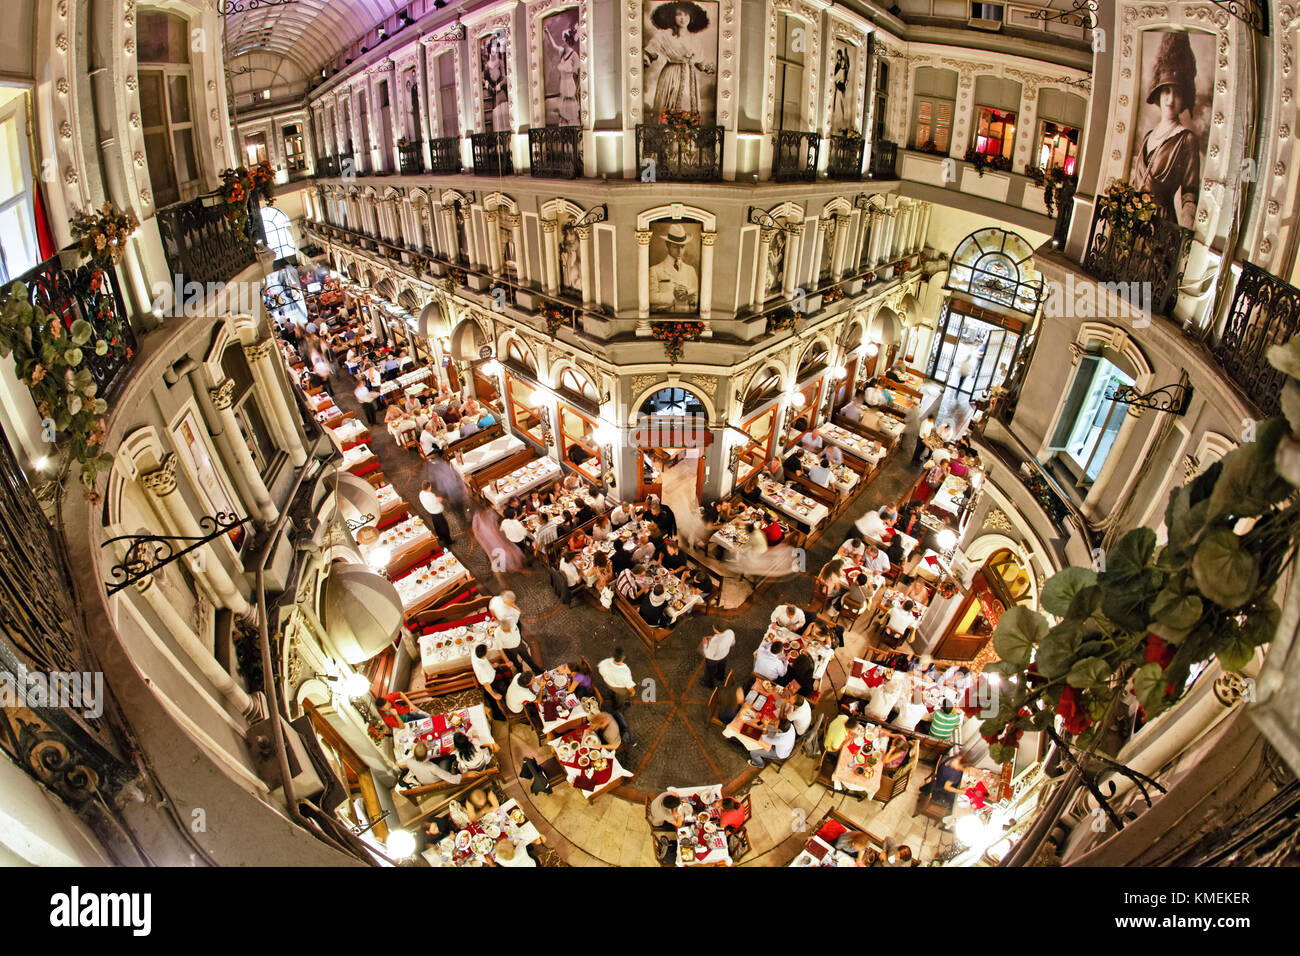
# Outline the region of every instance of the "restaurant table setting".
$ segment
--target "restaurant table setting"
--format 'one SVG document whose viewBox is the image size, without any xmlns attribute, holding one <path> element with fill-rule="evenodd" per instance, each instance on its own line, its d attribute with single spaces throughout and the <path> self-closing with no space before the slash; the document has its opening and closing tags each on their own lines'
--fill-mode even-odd
<svg viewBox="0 0 1300 956">
<path fill-rule="evenodd" d="M 585 725 L 553 739 L 549 742 L 566 773 L 569 783 L 590 799 L 623 777 L 632 777 L 632 773 L 622 766 L 613 752 L 602 745 L 596 732 Z"/>
<path fill-rule="evenodd" d="M 861 792 L 874 793 L 879 788 L 883 774 L 884 756 L 889 744 L 889 738 L 877 724 L 865 723 L 850 735 L 841 749 L 832 780 L 835 790 L 849 789 Z"/>
<path fill-rule="evenodd" d="M 766 503 L 814 529 L 829 515 L 829 510 L 823 505 L 806 496 L 787 485 L 780 484 L 766 474 L 761 474 L 757 484 L 761 498 Z"/>
<path fill-rule="evenodd" d="M 720 823 L 721 811 L 717 806 L 708 806 L 699 810 L 690 806 L 690 812 L 685 814 L 683 824 L 677 831 L 677 849 L 676 866 L 686 866 L 731 865 L 732 861 L 727 842 L 725 831 Z"/>
<path fill-rule="evenodd" d="M 1002 799 L 1004 786 L 1001 773 L 978 767 L 968 767 L 964 774 L 953 804 L 953 817 L 960 817 L 988 810 Z"/>
<path fill-rule="evenodd" d="M 414 515 L 380 531 L 376 540 L 368 544 L 359 544 L 358 548 L 369 565 L 372 553 L 380 548 L 389 551 L 389 559 L 386 568 L 396 571 L 405 566 L 404 560 L 409 554 L 428 542 L 432 541 L 434 536 L 420 516 Z"/>
<path fill-rule="evenodd" d="M 782 694 L 782 689 L 765 678 L 756 678 L 738 713 L 722 732 L 723 736 L 738 740 L 749 750 L 766 749 L 760 738 L 776 725 L 788 709 L 788 701 Z"/>
<path fill-rule="evenodd" d="M 894 416 L 873 408 L 864 408 L 859 423 L 865 427 L 882 433 L 888 436 L 891 441 L 897 441 L 905 429 L 905 423 Z"/>
<path fill-rule="evenodd" d="M 400 375 L 396 378 L 382 383 L 380 387 L 380 393 L 384 395 L 401 388 L 408 394 L 416 394 L 427 389 L 426 385 L 412 393 L 412 388 L 417 385 L 422 385 L 435 374 L 431 367 L 425 367 Z"/>
<path fill-rule="evenodd" d="M 377 457 L 366 442 L 355 446 L 344 451 L 341 467 L 343 471 L 350 471 L 363 465 L 373 460 L 377 461 Z"/>
<path fill-rule="evenodd" d="M 332 428 L 333 434 L 338 441 L 344 445 L 355 443 L 359 440 L 369 437 L 369 431 L 366 425 L 355 418 L 351 418 L 342 421 Z"/>
<path fill-rule="evenodd" d="M 692 611 L 704 599 L 701 591 L 688 584 L 684 584 L 681 579 L 664 568 L 653 565 L 646 574 L 635 576 L 638 584 L 650 589 L 657 584 L 663 584 L 668 597 L 667 613 L 671 622 L 675 623 L 678 619 Z"/>
<path fill-rule="evenodd" d="M 766 508 L 750 505 L 744 511 L 716 529 L 710 537 L 711 543 L 728 552 L 734 553 L 742 549 L 750 536 L 749 524 L 756 523 L 765 528 L 776 517 L 774 513 Z M 788 534 L 788 528 L 782 526 L 783 534 Z"/>
<path fill-rule="evenodd" d="M 470 574 L 453 554 L 447 549 L 428 563 L 393 581 L 395 587 L 407 613 L 420 608 L 428 601 L 462 583 L 469 583 Z"/>
<path fill-rule="evenodd" d="M 859 474 L 846 464 L 833 465 L 830 469 L 835 488 L 842 494 L 850 494 L 859 481 Z M 801 454 L 801 460 L 806 471 L 820 463 L 820 455 L 804 448 Z"/>
<path fill-rule="evenodd" d="M 560 476 L 562 472 L 561 466 L 551 458 L 539 458 L 528 462 L 483 488 L 483 494 L 493 506 L 498 507 L 513 497 L 521 496 L 532 490 Z"/>
<path fill-rule="evenodd" d="M 967 499 L 967 490 L 970 483 L 967 478 L 951 474 L 946 476 L 943 482 L 928 501 L 928 507 L 948 514 L 951 518 L 956 519 L 960 514 Z"/>
<path fill-rule="evenodd" d="M 888 407 L 904 411 L 907 411 L 915 407 L 919 401 L 916 397 L 899 389 L 882 386 L 881 389 L 888 398 Z"/>
<path fill-rule="evenodd" d="M 513 798 L 487 812 L 474 823 L 448 836 L 423 852 L 424 859 L 433 866 L 477 867 L 496 862 L 496 850 L 504 841 L 515 845 L 516 855 L 526 852 L 526 847 L 540 839 L 541 835 Z"/>
<path fill-rule="evenodd" d="M 316 413 L 316 421 L 329 427 L 334 427 L 333 423 L 340 421 L 343 417 L 343 411 L 335 405 L 324 409 Z"/>
<path fill-rule="evenodd" d="M 548 735 L 573 729 L 576 724 L 585 724 L 589 716 L 581 700 L 568 690 L 572 676 L 567 665 L 561 665 L 535 676 L 531 689 L 537 695 L 533 703 L 541 718 L 543 734 Z"/>
<path fill-rule="evenodd" d="M 490 725 L 483 705 L 479 704 L 450 712 L 434 715 L 406 723 L 400 728 L 394 729 L 392 736 L 395 762 L 401 763 L 411 760 L 416 745 L 423 742 L 432 758 L 447 756 L 455 752 L 454 737 L 456 733 L 463 733 L 476 745 L 482 746 L 493 740 Z"/>
<path fill-rule="evenodd" d="M 898 635 L 919 623 L 926 610 L 926 606 L 913 601 L 912 611 L 903 611 L 902 604 L 909 599 L 900 591 L 892 588 L 886 588 L 882 594 L 877 613 L 882 625 Z"/>
<path fill-rule="evenodd" d="M 812 867 L 854 867 L 856 862 L 853 856 L 837 849 L 830 843 L 815 835 L 808 842 L 805 847 L 791 862 L 788 866 L 801 868 Z"/>
<path fill-rule="evenodd" d="M 326 392 L 322 392 L 307 395 L 307 402 L 314 412 L 319 412 L 334 405 L 332 397 Z"/>
<path fill-rule="evenodd" d="M 506 458 L 526 448 L 525 443 L 515 435 L 507 433 L 491 441 L 468 450 L 456 456 L 453 466 L 460 475 L 465 476 L 482 469 L 495 462 Z M 458 440 L 460 431 L 456 430 L 454 439 L 451 432 L 447 432 L 447 444 Z"/>
<path fill-rule="evenodd" d="M 864 535 L 863 540 L 876 545 L 883 550 L 887 550 L 897 536 L 902 541 L 902 556 L 905 561 L 919 544 L 919 540 L 895 528 L 887 528 L 879 539 Z"/>
<path fill-rule="evenodd" d="M 911 572 L 929 583 L 935 583 L 945 571 L 938 554 L 930 549 L 926 549 Z"/>
<path fill-rule="evenodd" d="M 471 666 L 471 657 L 478 645 L 487 645 L 492 651 L 492 637 L 496 624 L 493 618 L 489 617 L 483 620 L 439 631 L 420 635 L 418 642 L 420 650 L 422 668 L 426 677 Z"/>
<path fill-rule="evenodd" d="M 406 436 L 413 435 L 418 429 L 417 422 L 411 418 L 402 417 L 389 422 L 387 426 L 390 435 L 399 444 L 406 440 Z"/>
<path fill-rule="evenodd" d="M 873 466 L 877 465 L 885 456 L 886 450 L 880 443 L 832 423 L 828 423 L 820 426 L 819 433 L 825 441 L 836 446 Z"/>
<path fill-rule="evenodd" d="M 405 503 L 391 483 L 386 483 L 375 490 L 380 512 L 381 519 L 387 513 L 405 507 Z"/>
<path fill-rule="evenodd" d="M 762 641 L 762 645 L 768 645 L 775 640 L 781 641 L 783 646 L 782 655 L 787 663 L 791 663 L 802 653 L 807 653 L 814 661 L 814 677 L 819 680 L 825 673 L 830 661 L 834 656 L 834 651 L 824 643 L 807 638 L 776 623 L 771 623 Z M 811 692 L 811 688 L 804 688 L 804 693 Z"/>
</svg>

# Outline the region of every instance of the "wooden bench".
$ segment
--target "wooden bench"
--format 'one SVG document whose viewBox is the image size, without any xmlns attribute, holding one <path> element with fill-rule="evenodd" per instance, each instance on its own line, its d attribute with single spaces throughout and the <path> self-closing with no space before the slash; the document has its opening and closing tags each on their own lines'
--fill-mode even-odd
<svg viewBox="0 0 1300 956">
<path fill-rule="evenodd" d="M 659 645 L 665 642 L 671 635 L 671 629 L 656 628 L 649 625 L 640 615 L 638 609 L 633 606 L 616 588 L 613 603 L 653 657 Z"/>
</svg>

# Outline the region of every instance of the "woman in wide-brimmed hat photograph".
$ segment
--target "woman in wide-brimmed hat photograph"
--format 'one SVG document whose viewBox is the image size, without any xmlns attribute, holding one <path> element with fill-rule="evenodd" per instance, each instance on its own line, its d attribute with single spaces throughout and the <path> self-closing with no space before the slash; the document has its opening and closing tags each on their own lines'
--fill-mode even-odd
<svg viewBox="0 0 1300 956">
<path fill-rule="evenodd" d="M 657 4 L 646 3 L 648 38 L 643 49 L 644 65 L 647 71 L 646 104 L 656 118 L 669 111 L 700 114 L 704 122 L 710 122 L 714 106 L 714 81 L 717 53 L 716 2 L 693 2 L 689 0 L 670 0 Z"/>
<path fill-rule="evenodd" d="M 1145 110 L 1139 120 L 1144 120 L 1133 160 L 1130 183 L 1136 190 L 1150 193 L 1162 215 L 1188 228 L 1194 227 L 1205 147 L 1205 133 L 1197 131 L 1197 115 L 1208 109 L 1208 101 L 1199 110 L 1197 93 L 1198 59 L 1208 63 L 1213 51 L 1213 41 L 1206 35 L 1162 31 L 1150 33 L 1144 38 L 1144 53 L 1150 65 L 1147 74 L 1146 103 L 1159 111 Z M 1203 55 L 1198 57 L 1195 46 L 1204 46 Z M 1183 123 L 1186 115 L 1190 125 Z"/>
<path fill-rule="evenodd" d="M 693 314 L 698 312 L 699 279 L 695 263 L 698 263 L 701 228 L 699 223 L 660 221 L 651 224 L 651 256 L 662 246 L 663 256 L 649 269 L 650 303 L 652 311 L 659 313 Z"/>
</svg>

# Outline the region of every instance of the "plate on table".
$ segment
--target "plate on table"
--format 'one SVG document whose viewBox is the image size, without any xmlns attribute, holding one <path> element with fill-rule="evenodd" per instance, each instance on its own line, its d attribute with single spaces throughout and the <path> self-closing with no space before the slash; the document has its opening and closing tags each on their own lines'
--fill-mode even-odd
<svg viewBox="0 0 1300 956">
<path fill-rule="evenodd" d="M 455 844 L 458 849 L 465 850 L 470 847 L 471 839 L 471 834 L 465 830 L 457 832 L 455 839 Z"/>
<path fill-rule="evenodd" d="M 477 835 L 473 838 L 472 845 L 475 852 L 479 854 L 484 855 L 491 852 L 495 846 L 495 840 L 485 833 Z"/>
</svg>

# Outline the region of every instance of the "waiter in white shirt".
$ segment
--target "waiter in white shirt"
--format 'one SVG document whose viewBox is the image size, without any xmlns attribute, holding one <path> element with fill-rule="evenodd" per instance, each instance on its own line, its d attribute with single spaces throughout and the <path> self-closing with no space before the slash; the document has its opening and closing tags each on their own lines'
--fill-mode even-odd
<svg viewBox="0 0 1300 956">
<path fill-rule="evenodd" d="M 629 667 L 624 661 L 624 653 L 622 647 L 615 647 L 612 656 L 599 662 L 597 669 L 601 678 L 611 691 L 610 707 L 615 710 L 622 710 L 634 699 L 636 684 Z"/>
<path fill-rule="evenodd" d="M 685 248 L 689 240 L 684 226 L 679 223 L 671 223 L 665 237 L 665 257 L 649 269 L 650 305 L 652 310 L 659 313 L 670 312 L 693 314 L 698 311 L 698 275 L 695 269 L 684 261 Z"/>
<path fill-rule="evenodd" d="M 918 438 L 912 461 L 913 465 L 919 464 L 924 456 L 925 451 L 927 447 L 926 440 L 935 432 L 935 417 L 931 415 L 923 419 L 918 430 Z"/>
<path fill-rule="evenodd" d="M 715 623 L 712 635 L 705 637 L 701 644 L 701 652 L 705 660 L 705 686 L 712 688 L 719 686 L 725 681 L 726 664 L 727 658 L 735 642 L 735 631 L 729 628 L 721 631 Z"/>
</svg>

